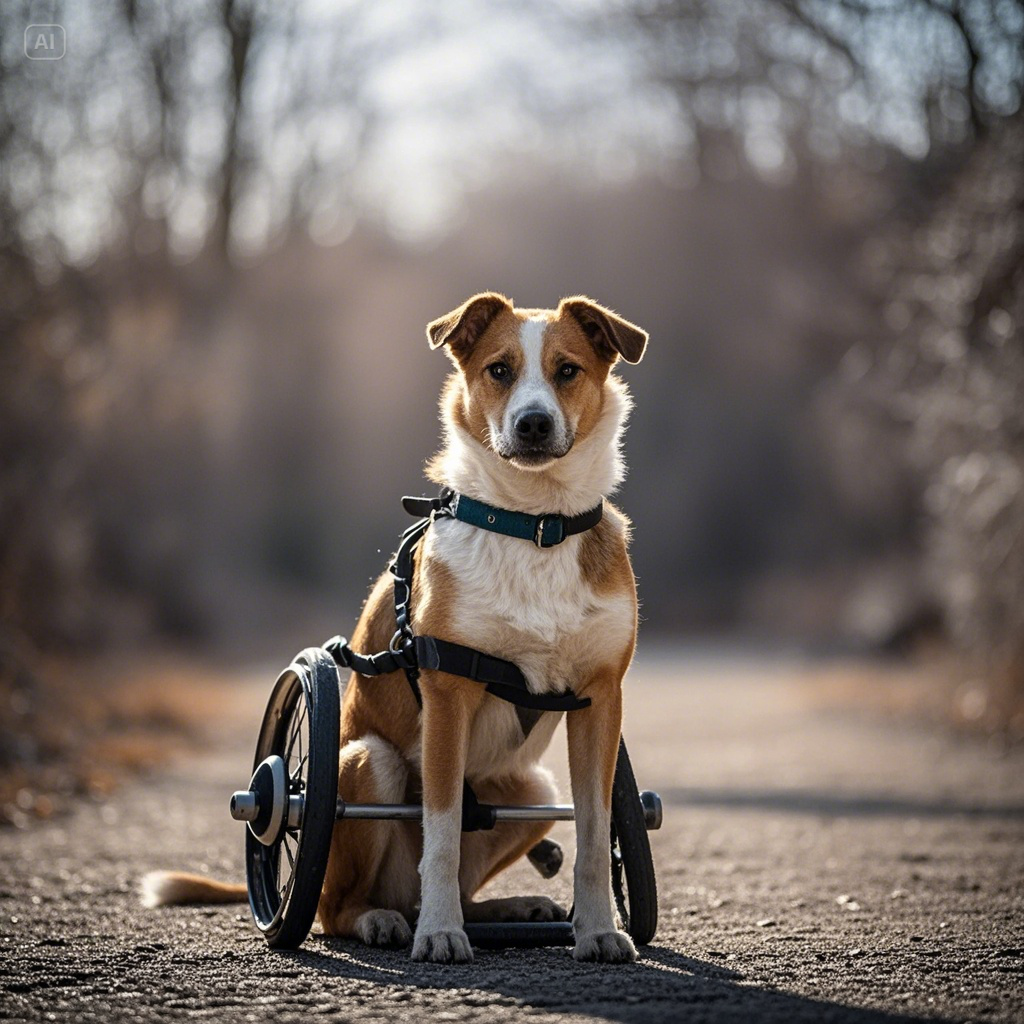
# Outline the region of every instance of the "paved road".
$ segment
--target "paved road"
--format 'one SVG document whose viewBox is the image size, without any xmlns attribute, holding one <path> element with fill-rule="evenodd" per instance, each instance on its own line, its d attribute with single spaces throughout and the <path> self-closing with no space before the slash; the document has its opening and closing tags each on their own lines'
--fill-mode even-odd
<svg viewBox="0 0 1024 1024">
<path fill-rule="evenodd" d="M 525 1014 L 538 1021 L 796 1021 L 1023 1020 L 1024 1002 L 1024 754 L 849 705 L 850 681 L 860 670 L 808 665 L 790 660 L 692 654 L 672 660 L 654 655 L 639 663 L 629 682 L 626 733 L 641 786 L 660 790 L 666 805 L 665 828 L 653 838 L 661 891 L 662 928 L 635 966 L 609 967 L 575 964 L 565 949 L 479 953 L 471 966 L 413 965 L 406 955 L 313 936 L 297 954 L 271 954 L 254 931 L 245 908 L 142 910 L 133 892 L 140 874 L 154 867 L 190 867 L 241 877 L 241 831 L 226 815 L 226 794 L 243 781 L 269 680 L 260 675 L 236 683 L 238 716 L 217 725 L 220 748 L 121 789 L 108 803 L 83 806 L 72 818 L 0 833 L 0 1018 L 63 1021 L 173 1020 L 518 1021 Z M 495 889 L 496 893 L 535 890 L 568 899 L 567 877 L 541 883 L 529 868 L 515 869 Z M 864 687 L 875 693 L 903 685 L 873 672 Z M 550 763 L 562 769 L 565 742 L 559 732 Z M 571 848 L 571 825 L 555 833 Z"/>
</svg>

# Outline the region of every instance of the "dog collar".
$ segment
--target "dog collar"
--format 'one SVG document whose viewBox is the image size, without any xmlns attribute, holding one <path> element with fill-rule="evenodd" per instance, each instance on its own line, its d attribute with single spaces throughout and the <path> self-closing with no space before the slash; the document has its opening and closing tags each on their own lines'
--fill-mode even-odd
<svg viewBox="0 0 1024 1024">
<path fill-rule="evenodd" d="M 555 547 L 569 537 L 596 527 L 603 517 L 603 499 L 593 508 L 575 516 L 566 516 L 559 513 L 532 514 L 498 508 L 444 487 L 438 498 L 402 497 L 403 506 L 410 514 L 418 516 L 449 516 L 478 528 L 508 536 L 531 541 L 539 548 Z"/>
</svg>

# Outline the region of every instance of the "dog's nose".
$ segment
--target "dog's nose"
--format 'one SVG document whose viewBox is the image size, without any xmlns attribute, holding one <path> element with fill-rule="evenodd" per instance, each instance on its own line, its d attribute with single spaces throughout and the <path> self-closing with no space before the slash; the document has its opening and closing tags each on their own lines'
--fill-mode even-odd
<svg viewBox="0 0 1024 1024">
<path fill-rule="evenodd" d="M 515 431 L 522 440 L 535 443 L 546 440 L 551 431 L 553 424 L 551 416 L 542 411 L 532 410 L 520 415 L 515 424 Z"/>
</svg>

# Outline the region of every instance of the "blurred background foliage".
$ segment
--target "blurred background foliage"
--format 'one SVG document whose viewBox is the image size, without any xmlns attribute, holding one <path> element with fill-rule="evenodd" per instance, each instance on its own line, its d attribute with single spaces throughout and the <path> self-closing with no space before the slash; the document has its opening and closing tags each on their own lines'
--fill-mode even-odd
<svg viewBox="0 0 1024 1024">
<path fill-rule="evenodd" d="M 422 490 L 421 465 L 437 446 L 436 400 L 447 362 L 426 349 L 422 326 L 479 289 L 495 288 L 532 307 L 585 291 L 651 330 L 649 357 L 626 375 L 638 401 L 627 444 L 631 473 L 620 500 L 634 519 L 645 637 L 726 634 L 904 652 L 927 638 L 957 652 L 979 718 L 996 705 L 1009 723 L 1024 687 L 1024 134 L 1024 5 L 1018 0 L 446 0 L 442 3 L 99 0 L 67 4 L 8 0 L 0 7 L 0 630 L 5 693 L 16 693 L 39 652 L 91 653 L 164 644 L 276 656 L 350 625 L 404 522 L 397 496 Z M 57 62 L 25 59 L 25 27 L 53 22 L 66 28 L 67 54 Z"/>
</svg>

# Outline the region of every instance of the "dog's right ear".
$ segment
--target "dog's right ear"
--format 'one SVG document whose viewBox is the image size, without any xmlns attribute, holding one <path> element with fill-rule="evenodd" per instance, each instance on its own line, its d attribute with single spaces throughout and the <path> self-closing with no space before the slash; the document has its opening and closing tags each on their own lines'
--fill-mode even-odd
<svg viewBox="0 0 1024 1024">
<path fill-rule="evenodd" d="M 504 309 L 512 310 L 511 301 L 497 292 L 485 292 L 473 296 L 458 308 L 428 324 L 426 331 L 430 347 L 434 349 L 447 344 L 450 352 L 456 359 L 461 359 L 470 351 L 493 320 Z"/>
</svg>

